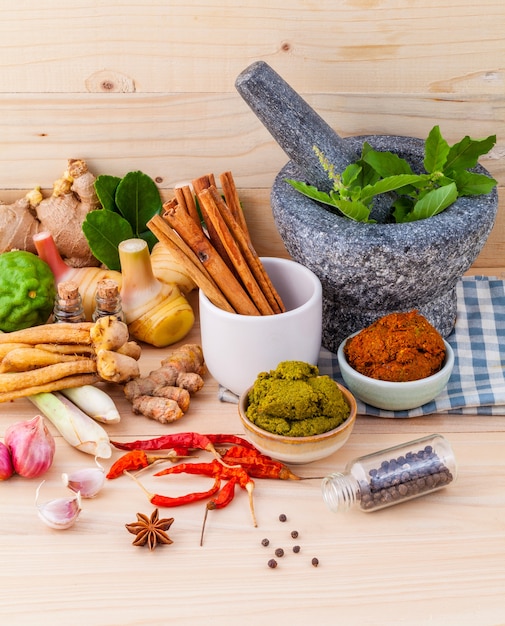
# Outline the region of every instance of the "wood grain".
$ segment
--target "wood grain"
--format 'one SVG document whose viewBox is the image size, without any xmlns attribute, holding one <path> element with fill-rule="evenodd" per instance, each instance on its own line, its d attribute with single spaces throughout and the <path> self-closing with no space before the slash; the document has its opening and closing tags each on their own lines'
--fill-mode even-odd
<svg viewBox="0 0 505 626">
<path fill-rule="evenodd" d="M 150 514 L 153 508 L 139 488 L 125 477 L 109 482 L 95 500 L 83 500 L 83 511 L 75 526 L 66 531 L 51 531 L 37 519 L 33 497 L 38 481 L 15 477 L 1 484 L 0 549 L 5 567 L 1 575 L 0 617 L 3 621 L 25 626 L 46 617 L 56 624 L 134 625 L 147 623 L 161 625 L 173 620 L 186 626 L 201 621 L 228 626 L 262 624 L 291 623 L 299 626 L 311 619 L 329 625 L 337 612 L 341 624 L 475 625 L 491 626 L 501 623 L 504 609 L 503 591 L 505 587 L 503 528 L 505 520 L 505 504 L 500 486 L 505 478 L 505 426 L 502 418 L 440 416 L 407 420 L 393 420 L 359 417 L 348 444 L 330 458 L 295 469 L 300 475 L 318 477 L 341 469 L 354 457 L 435 432 L 443 433 L 453 445 L 459 468 L 459 477 L 448 489 L 369 515 L 356 509 L 340 516 L 329 511 L 321 498 L 319 479 L 299 482 L 256 481 L 256 510 L 259 526 L 252 528 L 244 492 L 239 492 L 229 508 L 209 514 L 203 548 L 199 544 L 203 505 L 161 510 L 162 515 L 176 518 L 169 533 L 175 543 L 149 551 L 131 545 L 132 538 L 123 525 L 135 520 L 136 511 Z M 121 422 L 107 427 L 111 438 L 127 440 L 186 430 L 242 433 L 236 406 L 218 401 L 216 382 L 207 377 L 205 387 L 193 399 L 189 412 L 179 423 L 166 426 L 133 414 L 119 388 L 108 387 L 121 412 Z M 41 501 L 65 495 L 59 475 L 93 465 L 94 461 L 56 436 L 56 456 L 41 491 Z M 205 488 L 209 480 L 187 476 L 155 478 L 148 472 L 141 477 L 148 488 L 171 496 Z M 27 400 L 19 400 L 0 407 L 0 435 L 10 423 L 33 416 L 33 407 Z M 144 348 L 140 363 L 144 374 L 156 367 L 169 349 Z M 275 571 L 266 566 L 277 546 L 286 550 Z M 293 554 L 290 530 L 299 530 L 300 554 Z M 198 323 L 187 340 L 199 341 Z M 314 555 L 321 562 L 317 570 L 309 563 Z M 287 524 L 277 520 L 280 513 L 288 515 Z M 260 545 L 264 537 L 270 538 L 270 548 Z M 122 453 L 115 451 L 106 468 Z"/>
<path fill-rule="evenodd" d="M 215 0 L 156 2 L 109 0 L 105 2 L 74 0 L 71 11 L 63 11 L 57 0 L 47 0 L 42 5 L 4 0 L 0 30 L 3 51 L 0 60 L 0 91 L 6 93 L 61 92 L 83 92 L 113 93 L 134 90 L 139 93 L 184 92 L 232 93 L 234 77 L 252 61 L 261 58 L 266 60 L 300 91 L 326 93 L 465 93 L 503 93 L 505 42 L 503 36 L 505 6 L 495 0 L 456 0 L 445 3 L 434 0 L 398 4 L 397 0 L 352 0 L 336 3 L 331 0 L 294 0 L 287 11 L 284 0 L 258 0 L 253 5 Z"/>
<path fill-rule="evenodd" d="M 235 91 L 234 80 L 251 62 L 261 59 L 271 64 L 340 135 L 401 134 L 424 138 L 436 123 L 451 143 L 467 134 L 475 138 L 497 134 L 497 147 L 481 162 L 499 181 L 500 208 L 495 227 L 470 273 L 505 276 L 505 37 L 505 3 L 495 0 L 410 1 L 365 0 L 258 0 L 254 3 L 211 0 L 170 1 L 76 0 L 68 6 L 54 0 L 39 3 L 5 0 L 0 21 L 0 201 L 9 202 L 36 185 L 47 191 L 65 169 L 68 158 L 86 158 L 94 174 L 122 175 L 138 169 L 154 178 L 165 200 L 176 185 L 209 172 L 233 171 L 255 247 L 260 255 L 288 256 L 272 219 L 269 196 L 273 180 L 288 158 Z M 49 622 L 57 626 L 124 626 L 209 623 L 223 626 L 329 624 L 397 626 L 496 626 L 505 622 L 504 418 L 442 415 L 410 420 L 385 420 L 359 417 L 349 443 L 331 458 L 297 469 L 305 475 L 320 476 L 343 467 L 352 457 L 436 431 L 451 439 L 459 464 L 459 479 L 445 491 L 370 515 L 355 511 L 340 517 L 326 510 L 317 480 L 297 483 L 257 482 L 256 505 L 259 527 L 252 528 L 243 492 L 227 509 L 209 514 L 204 547 L 198 546 L 203 509 L 197 505 L 164 512 L 176 519 L 170 531 L 174 544 L 151 553 L 133 546 L 124 525 L 152 509 L 144 494 L 126 477 L 109 483 L 96 499 L 85 501 L 78 524 L 64 533 L 48 529 L 38 520 L 33 500 L 38 481 L 15 477 L 0 484 L 0 622 L 21 626 Z M 121 410 L 121 423 L 108 427 L 113 438 L 145 438 L 170 431 L 241 432 L 236 407 L 217 400 L 217 383 L 209 378 L 180 424 L 166 427 L 132 413 L 119 388 L 108 387 Z M 64 496 L 60 473 L 93 465 L 93 459 L 72 449 L 58 435 L 56 457 L 40 495 L 44 499 Z M 0 405 L 0 437 L 9 424 L 35 415 L 27 400 Z M 146 485 L 170 495 L 195 490 L 194 476 L 165 481 L 145 474 Z M 272 553 L 259 544 L 264 536 L 287 552 L 276 571 L 265 566 Z M 155 368 L 168 350 L 145 349 L 140 362 L 144 374 Z M 292 554 L 289 531 L 298 529 L 301 554 Z M 187 340 L 199 341 L 198 323 Z M 317 570 L 309 564 L 313 555 L 321 560 Z M 288 514 L 288 524 L 278 522 L 279 512 Z"/>
</svg>

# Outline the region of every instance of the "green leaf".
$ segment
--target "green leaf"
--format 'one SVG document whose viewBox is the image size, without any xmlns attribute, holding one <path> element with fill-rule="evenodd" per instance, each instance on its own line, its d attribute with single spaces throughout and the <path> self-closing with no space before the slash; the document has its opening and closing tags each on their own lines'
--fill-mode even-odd
<svg viewBox="0 0 505 626">
<path fill-rule="evenodd" d="M 121 178 L 109 175 L 101 175 L 96 178 L 94 185 L 97 196 L 103 208 L 110 211 L 117 211 L 115 199 L 116 190 Z"/>
<path fill-rule="evenodd" d="M 464 171 L 453 172 L 451 176 L 457 186 L 459 195 L 462 196 L 471 196 L 487 194 L 497 185 L 497 181 L 495 179 L 483 174 L 474 173 L 463 170 Z"/>
<path fill-rule="evenodd" d="M 296 190 L 306 196 L 314 200 L 327 204 L 333 205 L 333 201 L 328 193 L 319 190 L 314 186 L 312 186 L 300 181 L 296 181 L 292 179 L 284 179 L 289 184 Z"/>
<path fill-rule="evenodd" d="M 449 151 L 444 169 L 444 172 L 455 170 L 462 170 L 472 168 L 477 164 L 479 157 L 489 152 L 496 142 L 496 135 L 492 135 L 482 140 L 472 140 L 469 136 L 465 136 L 461 141 L 453 145 Z"/>
<path fill-rule="evenodd" d="M 425 150 L 424 167 L 426 171 L 430 173 L 439 172 L 443 171 L 449 150 L 449 146 L 446 140 L 442 137 L 439 126 L 437 124 L 430 132 L 425 144 Z"/>
<path fill-rule="evenodd" d="M 362 171 L 362 167 L 357 163 L 354 163 L 347 166 L 341 175 L 342 184 L 347 187 L 351 186 L 358 178 Z"/>
<path fill-rule="evenodd" d="M 99 209 L 88 213 L 82 225 L 82 229 L 94 256 L 103 264 L 110 269 L 120 271 L 121 269 L 119 258 L 118 246 L 121 241 L 134 237 L 134 233 L 128 221 L 115 212 L 103 209 Z"/>
<path fill-rule="evenodd" d="M 393 204 L 393 215 L 394 219 L 397 223 L 406 222 L 408 214 L 412 211 L 414 204 L 414 199 L 404 196 L 402 196 L 396 200 Z"/>
<path fill-rule="evenodd" d="M 374 184 L 366 187 L 362 190 L 361 198 L 364 203 L 368 202 L 373 196 L 397 190 L 405 187 L 411 185 L 424 182 L 425 177 L 418 175 L 399 174 L 401 175 L 389 176 L 387 178 L 383 178 Z"/>
<path fill-rule="evenodd" d="M 451 183 L 433 190 L 428 193 L 416 203 L 412 211 L 405 217 L 407 222 L 429 218 L 441 212 L 456 201 L 458 194 L 457 188 L 455 183 Z"/>
<path fill-rule="evenodd" d="M 369 220 L 370 210 L 366 205 L 361 202 L 357 201 L 345 200 L 332 195 L 333 206 L 337 207 L 344 216 L 356 222 L 373 222 L 373 220 Z"/>
<path fill-rule="evenodd" d="M 147 223 L 153 216 L 161 211 L 162 203 L 158 188 L 152 179 L 145 174 L 139 171 L 134 171 L 127 174 L 122 178 L 116 189 L 115 201 L 119 211 L 124 218 L 128 221 L 132 228 L 135 237 L 140 237 L 140 233 L 147 230 Z"/>
<path fill-rule="evenodd" d="M 370 165 L 383 177 L 387 177 L 402 174 L 413 174 L 411 167 L 406 160 L 391 152 L 382 152 L 374 150 L 369 150 L 362 157 L 364 161 Z"/>
</svg>

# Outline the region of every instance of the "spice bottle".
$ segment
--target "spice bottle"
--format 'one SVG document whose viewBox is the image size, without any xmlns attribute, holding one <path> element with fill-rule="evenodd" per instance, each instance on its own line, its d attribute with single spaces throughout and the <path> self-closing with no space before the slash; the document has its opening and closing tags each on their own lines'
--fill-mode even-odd
<svg viewBox="0 0 505 626">
<path fill-rule="evenodd" d="M 95 309 L 92 315 L 92 320 L 95 321 L 99 318 L 106 316 L 113 316 L 123 322 L 125 318 L 122 308 L 121 298 L 118 283 L 111 279 L 103 279 L 98 282 L 95 297 Z"/>
<path fill-rule="evenodd" d="M 328 507 L 334 512 L 347 510 L 356 504 L 365 512 L 371 512 L 433 492 L 450 484 L 456 477 L 457 471 L 455 458 L 449 442 L 442 435 L 435 434 L 357 458 L 348 463 L 343 473 L 333 473 L 323 479 L 322 488 L 323 498 Z"/>
<path fill-rule="evenodd" d="M 72 281 L 63 281 L 58 284 L 57 290 L 57 294 L 53 311 L 53 320 L 55 323 L 62 322 L 67 322 L 74 323 L 86 321 L 82 300 L 77 284 Z"/>
</svg>

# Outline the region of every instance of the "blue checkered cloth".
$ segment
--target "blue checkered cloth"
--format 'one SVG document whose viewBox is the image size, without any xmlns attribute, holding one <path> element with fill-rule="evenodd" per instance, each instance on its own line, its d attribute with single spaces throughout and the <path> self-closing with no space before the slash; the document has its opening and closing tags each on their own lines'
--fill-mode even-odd
<svg viewBox="0 0 505 626">
<path fill-rule="evenodd" d="M 447 340 L 454 349 L 455 365 L 447 387 L 432 401 L 420 407 L 406 411 L 387 411 L 370 406 L 358 400 L 358 413 L 362 415 L 389 418 L 409 418 L 441 413 L 483 415 L 505 415 L 505 283 L 502 279 L 480 276 L 465 276 L 457 283 L 457 319 L 455 328 Z M 343 384 L 336 355 L 322 348 L 318 365 L 321 374 L 328 375 Z M 219 397 L 222 401 L 237 402 L 236 396 L 227 390 L 220 387 Z"/>
<path fill-rule="evenodd" d="M 388 411 L 376 408 L 357 400 L 358 413 L 362 415 L 390 418 L 408 418 L 440 413 L 488 415 L 505 415 L 505 282 L 501 279 L 480 276 L 470 277 L 465 276 L 457 283 L 457 320 L 454 330 L 446 339 L 454 349 L 455 365 L 447 386 L 434 400 L 420 407 L 406 411 Z M 322 348 L 319 364 L 320 374 L 326 374 L 343 384 L 336 356 Z"/>
</svg>

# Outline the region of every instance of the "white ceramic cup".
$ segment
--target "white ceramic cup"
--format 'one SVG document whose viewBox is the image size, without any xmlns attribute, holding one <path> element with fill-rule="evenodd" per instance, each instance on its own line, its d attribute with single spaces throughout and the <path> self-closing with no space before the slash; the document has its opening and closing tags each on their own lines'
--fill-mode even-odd
<svg viewBox="0 0 505 626">
<path fill-rule="evenodd" d="M 317 365 L 321 344 L 322 322 L 322 288 L 319 279 L 311 270 L 292 260 L 281 258 L 266 257 L 261 259 L 264 267 L 286 308 L 286 312 L 272 315 L 252 316 L 229 313 L 213 305 L 200 289 L 199 296 L 199 310 L 202 348 L 206 364 L 211 375 L 223 386 L 238 395 L 252 385 L 260 372 L 274 370 L 281 361 L 298 360 Z"/>
</svg>

